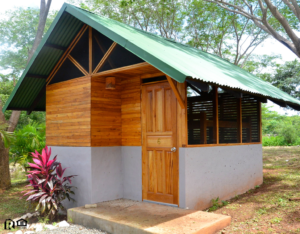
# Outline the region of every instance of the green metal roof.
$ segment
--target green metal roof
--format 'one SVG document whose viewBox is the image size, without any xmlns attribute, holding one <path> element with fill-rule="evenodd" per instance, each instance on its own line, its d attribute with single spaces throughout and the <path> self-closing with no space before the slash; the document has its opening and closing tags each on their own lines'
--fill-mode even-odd
<svg viewBox="0 0 300 234">
<path fill-rule="evenodd" d="M 173 41 L 138 29 L 108 18 L 102 17 L 98 15 L 65 3 L 49 29 L 28 65 L 10 97 L 3 109 L 4 112 L 7 109 L 29 109 L 38 94 L 45 84 L 45 79 L 30 78 L 28 74 L 34 74 L 48 76 L 55 65 L 63 54 L 63 51 L 45 46 L 48 43 L 64 47 L 67 47 L 85 22 L 87 24 L 147 62 L 179 82 L 184 82 L 188 77 L 200 80 L 207 83 L 245 92 L 271 99 L 284 102 L 292 107 L 296 107 L 300 106 L 300 101 L 257 77 L 217 56 L 202 51 Z M 45 98 L 43 97 L 35 110 L 41 110 L 45 108 L 42 103 Z"/>
</svg>

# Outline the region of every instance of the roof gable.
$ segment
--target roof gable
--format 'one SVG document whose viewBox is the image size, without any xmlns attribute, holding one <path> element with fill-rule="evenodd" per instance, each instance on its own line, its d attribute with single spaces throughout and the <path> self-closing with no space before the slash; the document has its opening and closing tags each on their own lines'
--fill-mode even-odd
<svg viewBox="0 0 300 234">
<path fill-rule="evenodd" d="M 300 105 L 300 101 L 268 83 L 238 67 L 214 55 L 202 51 L 164 38 L 135 28 L 130 26 L 95 14 L 68 4 L 64 4 L 22 75 L 22 76 L 2 111 L 9 109 L 29 109 L 33 101 L 38 96 L 45 85 L 45 79 L 41 79 L 30 77 L 30 74 L 35 74 L 48 76 L 55 65 L 64 52 L 59 49 L 48 48 L 47 45 L 52 44 L 62 47 L 68 46 L 77 33 L 84 24 L 88 25 L 147 62 L 179 82 L 184 82 L 187 77 L 197 79 L 210 84 L 242 91 L 284 102 L 291 105 Z M 30 90 L 31 94 L 25 95 Z M 26 99 L 22 98 L 26 95 Z"/>
</svg>

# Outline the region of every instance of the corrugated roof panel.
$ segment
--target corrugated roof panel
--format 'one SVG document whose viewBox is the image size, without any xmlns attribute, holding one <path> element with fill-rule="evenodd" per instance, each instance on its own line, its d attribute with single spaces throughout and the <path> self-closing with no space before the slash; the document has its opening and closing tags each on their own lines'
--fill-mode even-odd
<svg viewBox="0 0 300 234">
<path fill-rule="evenodd" d="M 83 25 L 83 23 L 79 20 L 73 16 L 67 13 L 62 14 L 62 18 L 51 34 L 47 41 L 49 43 L 65 47 L 67 47 L 76 35 Z M 65 33 L 60 33 L 63 32 Z"/>
<path fill-rule="evenodd" d="M 36 97 L 42 88 L 45 84 L 45 80 L 37 78 L 27 78 L 19 91 L 18 91 L 14 97 L 11 102 L 11 106 L 16 107 L 14 108 L 19 108 L 23 109 L 30 108 Z M 28 91 L 29 89 L 30 91 L 30 92 Z"/>
<path fill-rule="evenodd" d="M 199 50 L 132 27 L 128 25 L 103 17 L 68 4 L 64 4 L 29 63 L 9 99 L 5 105 L 3 111 L 7 109 L 22 108 L 29 108 L 32 104 L 36 96 L 43 87 L 45 80 L 37 80 L 25 77 L 28 72 L 39 75 L 44 75 L 48 76 L 51 71 L 61 56 L 63 52 L 56 49 L 44 46 L 46 42 L 56 45 L 67 47 L 83 25 L 85 23 L 147 62 L 179 82 L 184 82 L 187 77 L 191 77 L 207 83 L 238 90 L 285 102 L 290 105 L 295 104 L 299 106 L 300 102 L 296 99 L 268 83 L 238 67 L 216 56 Z"/>
<path fill-rule="evenodd" d="M 239 90 L 276 99 L 295 104 L 300 105 L 300 101 L 292 97 L 286 93 L 257 77 L 235 65 L 230 63 L 219 57 L 188 46 L 173 41 L 154 34 L 143 31 L 130 26 L 108 18 L 103 17 L 76 7 L 68 5 L 66 11 L 83 21 L 126 48 L 130 51 L 179 82 L 184 82 L 187 76 L 212 84 Z"/>
</svg>

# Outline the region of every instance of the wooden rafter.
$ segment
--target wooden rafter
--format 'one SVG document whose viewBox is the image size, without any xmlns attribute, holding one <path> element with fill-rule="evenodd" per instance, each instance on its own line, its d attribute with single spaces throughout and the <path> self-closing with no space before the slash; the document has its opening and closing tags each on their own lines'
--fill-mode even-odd
<svg viewBox="0 0 300 234">
<path fill-rule="evenodd" d="M 80 30 L 71 43 L 58 62 L 55 66 L 54 68 L 51 72 L 47 79 L 47 85 L 49 85 L 49 84 L 66 59 L 80 39 L 83 35 L 86 30 L 87 30 L 88 26 L 86 25 L 84 25 Z"/>
<path fill-rule="evenodd" d="M 141 75 L 141 79 L 154 78 L 154 77 L 165 76 L 165 74 L 161 72 L 156 72 L 158 73 L 151 73 L 147 74 L 149 73 L 143 74 Z"/>
<path fill-rule="evenodd" d="M 114 42 L 113 43 L 103 57 L 98 64 L 94 70 L 92 74 L 94 74 L 98 72 L 104 64 L 109 56 L 115 48 L 117 44 L 118 43 Z"/>
<path fill-rule="evenodd" d="M 92 51 L 92 27 L 89 26 L 89 74 L 92 74 L 92 56 L 93 58 Z"/>
<path fill-rule="evenodd" d="M 173 83 L 173 79 L 170 76 L 166 75 L 168 81 L 178 101 L 182 109 L 186 108 L 185 107 L 184 101 L 183 101 L 179 92 L 174 82 Z"/>
<path fill-rule="evenodd" d="M 107 53 L 106 52 L 102 45 L 101 44 L 96 36 L 94 34 L 94 38 L 99 47 L 103 54 Z M 111 59 L 107 58 L 109 59 L 107 60 L 111 67 L 114 68 L 115 66 L 113 62 L 112 63 Z"/>
<path fill-rule="evenodd" d="M 146 62 L 141 62 L 143 63 L 140 63 L 132 65 L 122 67 L 101 72 L 97 73 L 92 75 L 92 77 L 106 76 L 110 75 L 114 75 L 116 73 L 120 73 L 129 71 L 134 70 L 136 70 L 149 67 L 150 66 L 152 66 Z"/>
<path fill-rule="evenodd" d="M 75 60 L 69 53 L 68 58 L 70 60 L 83 74 L 87 76 L 88 75 L 90 74 Z"/>
</svg>

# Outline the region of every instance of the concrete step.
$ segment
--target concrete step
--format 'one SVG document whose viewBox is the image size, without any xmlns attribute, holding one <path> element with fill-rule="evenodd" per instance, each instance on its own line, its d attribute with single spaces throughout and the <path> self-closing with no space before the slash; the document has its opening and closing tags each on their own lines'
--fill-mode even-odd
<svg viewBox="0 0 300 234">
<path fill-rule="evenodd" d="M 136 234 L 145 233 L 174 234 L 211 234 L 220 230 L 229 225 L 231 221 L 231 217 L 202 211 L 188 210 L 167 206 L 143 202 L 138 202 L 125 199 L 121 199 L 112 201 L 97 203 L 97 208 L 87 208 L 81 207 L 73 208 L 68 210 L 68 220 L 73 222 L 75 224 L 79 224 L 87 227 L 100 229 L 112 234 Z"/>
</svg>

